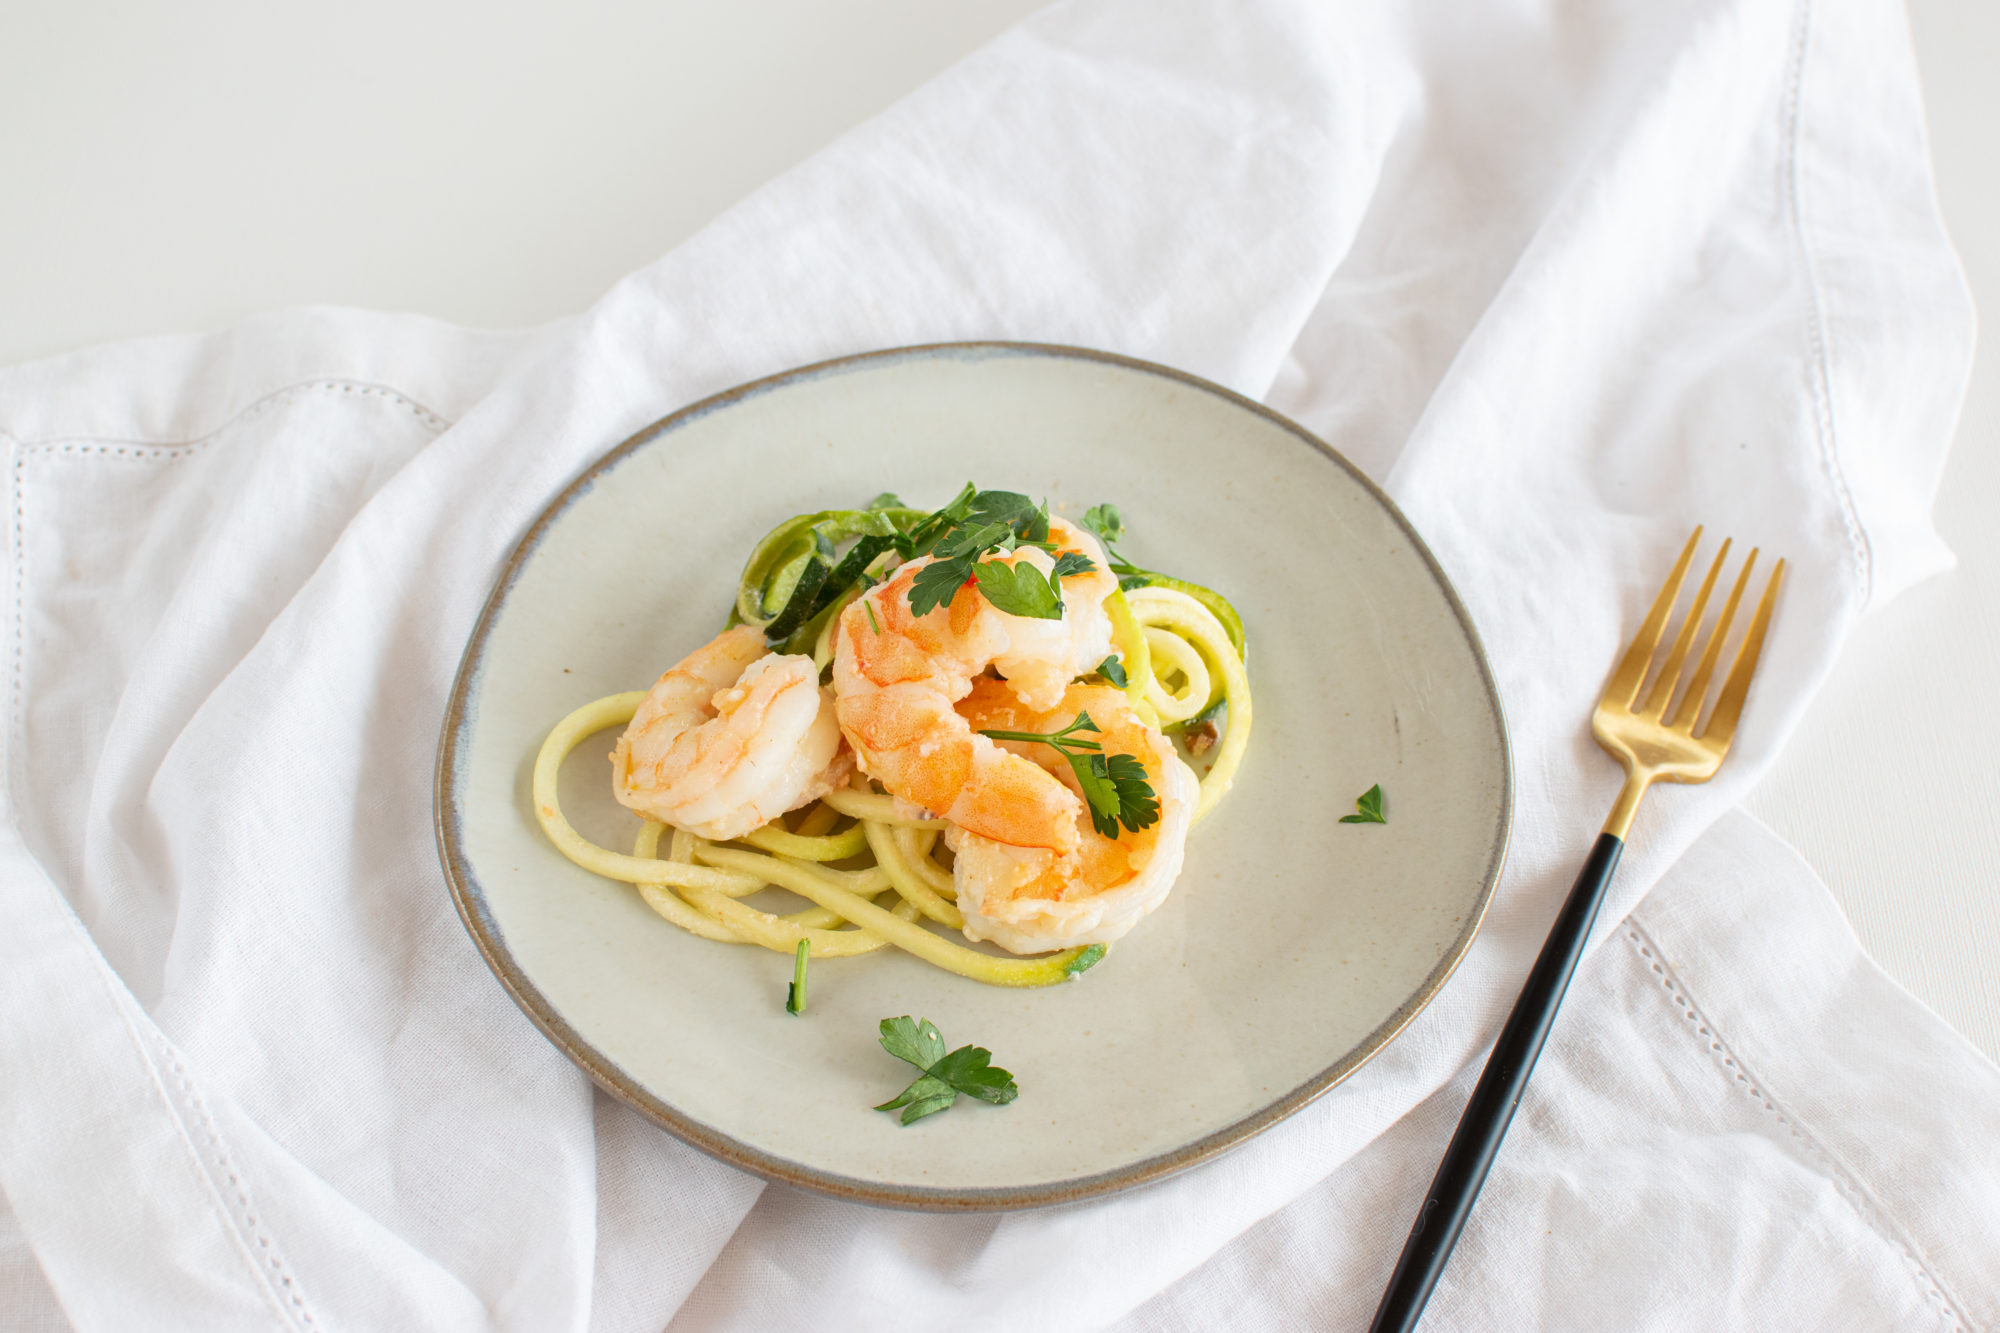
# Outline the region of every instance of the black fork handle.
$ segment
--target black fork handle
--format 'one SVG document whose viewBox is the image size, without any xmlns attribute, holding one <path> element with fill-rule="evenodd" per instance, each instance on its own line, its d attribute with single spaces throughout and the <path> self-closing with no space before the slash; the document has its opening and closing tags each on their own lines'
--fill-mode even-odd
<svg viewBox="0 0 2000 1333">
<path fill-rule="evenodd" d="M 1598 837 L 1500 1034 L 1426 1196 L 1371 1325 L 1371 1333 L 1405 1333 L 1414 1328 L 1462 1230 L 1543 1047 L 1623 849 L 1622 839 L 1608 832 Z"/>
</svg>

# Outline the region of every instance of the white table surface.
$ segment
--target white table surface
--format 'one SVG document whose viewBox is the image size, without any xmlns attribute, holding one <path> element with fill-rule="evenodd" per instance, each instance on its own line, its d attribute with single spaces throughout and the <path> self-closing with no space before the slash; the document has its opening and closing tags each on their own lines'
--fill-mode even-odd
<svg viewBox="0 0 2000 1333">
<path fill-rule="evenodd" d="M 154 6 L 0 0 L 0 183 L 0 365 L 135 335 L 214 328 L 269 307 L 322 303 L 417 311 L 476 327 L 526 326 L 581 309 L 618 277 L 662 254 L 736 200 L 1039 6 L 1036 0 L 736 0 L 663 0 L 583 6 L 367 0 L 327 8 L 209 0 Z M 1788 751 L 1749 804 L 1802 852 L 1831 887 L 1873 957 L 1984 1051 L 2000 1059 L 2000 712 L 1989 688 L 2000 639 L 2000 391 L 1991 345 L 1982 347 L 1936 516 L 1961 565 L 1865 620 Z M 2000 7 L 1989 0 L 1915 0 L 1912 11 L 1943 210 L 1982 311 L 2000 309 Z"/>
</svg>

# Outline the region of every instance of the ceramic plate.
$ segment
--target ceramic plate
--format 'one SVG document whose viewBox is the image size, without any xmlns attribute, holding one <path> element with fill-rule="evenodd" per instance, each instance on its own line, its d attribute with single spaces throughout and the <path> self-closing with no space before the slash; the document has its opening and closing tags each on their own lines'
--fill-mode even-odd
<svg viewBox="0 0 2000 1333">
<path fill-rule="evenodd" d="M 461 916 L 499 979 L 542 1030 L 605 1089 L 700 1149 L 767 1177 L 873 1203 L 935 1209 L 1011 1208 L 1074 1200 L 1161 1178 L 1228 1148 L 1285 1117 L 1360 1067 L 1432 997 L 1468 947 L 1502 866 L 1512 788 L 1503 719 L 1476 635 L 1435 561 L 1386 497 L 1329 447 L 1262 406 L 1180 372 L 1107 354 L 1027 344 L 917 347 L 843 359 L 752 383 L 676 413 L 610 451 L 551 503 L 514 553 L 469 642 L 444 725 L 436 796 L 441 853 Z M 640 687 L 720 629 L 743 558 L 768 527 L 800 511 L 853 507 L 884 489 L 934 507 L 968 481 L 1030 493 L 1073 517 L 1100 500 L 1123 507 L 1128 559 L 1212 585 L 1232 598 L 1247 626 L 1256 729 L 1234 790 L 1191 835 L 1183 875 L 1168 901 L 1076 981 L 1036 991 L 995 990 L 890 951 L 814 964 L 805 1018 L 783 1011 L 789 957 L 695 939 L 654 916 L 630 887 L 580 871 L 546 843 L 530 811 L 530 761 L 547 730 L 578 703 Z M 869 1108 L 900 1091 L 912 1073 L 877 1046 L 877 1021 L 904 1014 L 932 1019 L 950 1044 L 979 1043 L 1018 1078 L 1019 1100 L 1002 1108 L 967 1101 L 909 1127 Z M 638 824 L 610 800 L 607 733 L 579 748 L 562 771 L 564 807 L 585 836 L 627 851 Z M 1373 784 L 1386 792 L 1387 825 L 1338 823 Z"/>
</svg>

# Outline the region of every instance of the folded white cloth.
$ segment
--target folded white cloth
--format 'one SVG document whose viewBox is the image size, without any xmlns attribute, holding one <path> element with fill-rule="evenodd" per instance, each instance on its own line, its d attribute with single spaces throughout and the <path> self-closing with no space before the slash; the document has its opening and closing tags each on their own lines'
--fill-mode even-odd
<svg viewBox="0 0 2000 1333">
<path fill-rule="evenodd" d="M 1585 966 L 1427 1327 L 1976 1327 L 2000 1321 L 2000 1073 L 1871 968 L 1797 858 L 1729 807 L 1768 764 L 1859 611 L 1943 564 L 1926 513 L 1970 357 L 1970 309 L 1932 203 L 1903 16 L 1890 2 L 1330 8 L 1295 0 L 1081 0 L 1046 12 L 729 213 L 575 320 L 524 335 L 475 335 L 414 319 L 319 311 L 270 316 L 216 337 L 150 340 L 0 372 L 8 467 L 6 827 L 0 834 L 0 1310 L 21 1325 L 456 1329 L 863 1328 L 890 1318 L 982 1328 L 1350 1326 L 1367 1317 L 1471 1078 L 1617 784 L 1581 726 L 1617 647 L 1695 520 L 1789 556 L 1793 575 L 1737 752 L 1714 784 L 1652 795 Z M 1309 1109 L 1216 1163 L 1105 1202 L 1007 1217 L 921 1217 L 871 1211 L 760 1183 L 695 1153 L 594 1092 L 502 995 L 457 923 L 434 860 L 429 787 L 442 700 L 477 607 L 526 522 L 580 466 L 651 419 L 734 382 L 845 351 L 974 336 L 1100 345 L 1202 373 L 1298 417 L 1386 484 L 1441 558 L 1480 628 L 1508 711 L 1520 786 L 1510 868 L 1474 952 L 1436 1002 L 1381 1057 Z"/>
</svg>

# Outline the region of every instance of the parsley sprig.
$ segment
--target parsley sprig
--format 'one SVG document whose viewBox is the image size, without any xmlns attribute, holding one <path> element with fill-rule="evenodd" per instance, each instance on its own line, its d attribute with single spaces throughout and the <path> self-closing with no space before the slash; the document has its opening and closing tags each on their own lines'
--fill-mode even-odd
<svg viewBox="0 0 2000 1333">
<path fill-rule="evenodd" d="M 1085 711 L 1059 732 L 1043 733 L 990 729 L 978 733 L 993 739 L 1051 745 L 1068 760 L 1086 799 L 1094 828 L 1106 838 L 1117 838 L 1120 825 L 1135 833 L 1159 821 L 1159 802 L 1140 761 L 1130 754 L 1103 755 L 1100 741 L 1076 738 L 1077 733 L 1103 734 Z"/>
<path fill-rule="evenodd" d="M 996 490 L 978 491 L 969 483 L 952 502 L 917 526 L 897 548 L 906 559 L 929 554 L 933 560 L 914 577 L 908 595 L 912 615 L 921 616 L 939 606 L 949 606 L 963 588 L 974 585 L 987 601 L 1003 612 L 1029 618 L 1060 619 L 1063 609 L 1061 579 L 1094 570 L 1096 564 L 1078 552 L 1061 552 L 1047 575 L 1026 561 L 1009 562 L 993 558 L 1031 545 L 1053 553 L 1047 506 L 1019 493 Z"/>
<path fill-rule="evenodd" d="M 981 490 L 969 482 L 947 505 L 931 513 L 909 507 L 897 495 L 884 491 L 860 510 L 831 510 L 795 515 L 762 537 L 743 569 L 729 623 L 756 623 L 774 647 L 789 654 L 808 650 L 851 591 L 866 591 L 892 563 L 930 556 L 932 561 L 918 572 L 908 596 L 914 615 L 950 604 L 969 585 L 999 610 L 1029 618 L 1060 619 L 1064 612 L 1062 580 L 1096 569 L 1089 556 L 1060 550 L 1050 538 L 1048 506 L 1012 491 Z M 1024 546 L 1038 547 L 1056 558 L 1047 574 L 1028 562 L 1003 560 Z"/>
<path fill-rule="evenodd" d="M 903 1016 L 883 1019 L 879 1024 L 880 1044 L 889 1054 L 917 1068 L 921 1074 L 893 1099 L 873 1108 L 880 1111 L 901 1110 L 900 1123 L 907 1126 L 924 1117 L 950 1108 L 961 1094 L 1001 1106 L 1017 1098 L 1019 1090 L 1010 1071 L 991 1065 L 991 1051 L 969 1044 L 948 1052 L 940 1031 L 927 1019 L 918 1020 Z"/>
<path fill-rule="evenodd" d="M 1082 525 L 1098 537 L 1105 547 L 1112 572 L 1120 576 L 1120 589 L 1126 591 L 1145 586 L 1155 577 L 1153 573 L 1131 564 L 1116 551 L 1115 543 L 1123 540 L 1125 532 L 1121 511 L 1115 504 L 1104 503 L 1090 507 L 1082 517 Z"/>
</svg>

